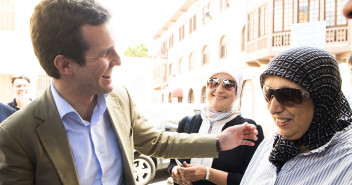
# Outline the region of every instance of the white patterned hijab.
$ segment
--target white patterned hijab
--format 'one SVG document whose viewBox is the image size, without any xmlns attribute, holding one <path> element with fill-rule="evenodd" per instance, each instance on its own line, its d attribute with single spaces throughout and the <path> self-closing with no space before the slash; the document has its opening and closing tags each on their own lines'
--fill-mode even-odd
<svg viewBox="0 0 352 185">
<path fill-rule="evenodd" d="M 208 79 L 205 80 L 207 80 L 216 74 L 223 73 L 225 73 L 231 76 L 235 79 L 237 85 L 236 94 L 235 100 L 230 108 L 221 112 L 216 111 L 211 108 L 208 102 L 206 102 L 202 110 L 201 109 L 201 114 L 212 122 L 214 122 L 220 120 L 225 119 L 234 115 L 239 115 L 240 113 L 240 108 L 238 102 L 241 95 L 243 79 L 242 81 L 242 74 L 240 70 L 239 71 L 238 66 L 237 66 L 229 62 L 223 62 L 216 66 L 215 69 L 211 69 L 211 71 L 208 75 Z"/>
<path fill-rule="evenodd" d="M 287 140 L 279 134 L 275 137 L 273 148 L 269 157 L 269 161 L 275 165 L 280 172 L 282 166 L 289 160 L 299 154 L 299 146 L 303 145 L 312 150 L 324 145 L 332 138 L 335 133 L 342 130 L 351 124 L 352 116 L 350 107 L 346 99 L 341 90 L 341 86 L 342 82 L 338 64 L 335 58 L 328 52 L 324 50 L 310 47 L 300 47 L 288 50 L 273 58 L 264 72 L 260 75 L 260 83 L 262 88 L 266 76 L 277 76 L 282 77 L 297 83 L 307 89 L 313 101 L 314 107 L 314 114 L 312 122 L 307 132 L 299 140 Z"/>
</svg>

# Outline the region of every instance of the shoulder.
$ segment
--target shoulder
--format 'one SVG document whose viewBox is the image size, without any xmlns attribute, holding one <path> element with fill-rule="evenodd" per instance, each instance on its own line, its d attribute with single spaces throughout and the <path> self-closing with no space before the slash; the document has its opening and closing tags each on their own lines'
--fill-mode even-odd
<svg viewBox="0 0 352 185">
<path fill-rule="evenodd" d="M 251 124 L 256 125 L 257 129 L 259 133 L 259 134 L 263 135 L 263 130 L 261 126 L 262 125 L 257 124 L 254 120 L 247 118 L 245 118 L 240 115 L 238 116 L 229 122 L 232 122 L 233 125 L 242 124 L 246 122 Z"/>
<path fill-rule="evenodd" d="M 0 107 L 1 113 L 6 113 L 6 114 L 15 112 L 15 109 L 12 108 L 7 105 L 6 105 L 2 103 L 0 103 Z"/>
<path fill-rule="evenodd" d="M 254 120 L 247 118 L 245 118 L 240 115 L 238 116 L 231 121 L 239 122 L 239 124 L 241 124 L 247 122 L 251 124 L 257 125 L 257 124 Z"/>
<path fill-rule="evenodd" d="M 200 115 L 201 114 L 195 114 L 197 115 L 186 116 L 179 121 L 179 126 L 177 127 L 179 127 L 178 131 L 180 132 L 184 132 L 185 130 L 186 125 L 187 123 L 189 128 L 186 129 L 190 129 L 191 125 L 197 124 L 198 123 L 202 121 L 202 119 Z"/>
<path fill-rule="evenodd" d="M 330 145 L 333 147 L 333 151 L 335 151 L 337 149 L 345 151 L 342 153 L 349 153 L 352 157 L 352 125 L 350 125 L 350 126 L 344 129 L 344 130 L 337 133 L 336 134 L 333 138 Z"/>
<path fill-rule="evenodd" d="M 106 97 L 107 102 L 119 102 L 117 103 L 121 106 L 131 106 L 129 105 L 133 104 L 131 96 L 129 92 L 126 87 L 122 86 L 116 86 L 113 91 L 108 94 L 107 99 Z"/>
<path fill-rule="evenodd" d="M 109 93 L 109 96 L 114 97 L 121 98 L 130 96 L 129 95 L 129 93 L 127 89 L 123 86 L 119 86 L 115 87 L 113 91 Z"/>
<path fill-rule="evenodd" d="M 37 128 L 44 122 L 44 118 L 43 117 L 39 117 L 36 113 L 36 109 L 38 105 L 38 101 L 34 100 L 33 102 L 28 105 L 24 108 L 14 113 L 1 123 L 0 126 L 1 133 L 0 134 L 0 138 L 3 139 L 9 136 L 16 138 L 16 140 L 25 142 L 30 138 L 29 140 L 34 140 L 35 137 L 37 137 L 36 132 Z M 50 115 L 54 114 L 53 112 L 49 111 Z M 41 113 L 44 114 L 46 113 Z M 52 115 L 51 118 L 52 120 Z"/>
</svg>

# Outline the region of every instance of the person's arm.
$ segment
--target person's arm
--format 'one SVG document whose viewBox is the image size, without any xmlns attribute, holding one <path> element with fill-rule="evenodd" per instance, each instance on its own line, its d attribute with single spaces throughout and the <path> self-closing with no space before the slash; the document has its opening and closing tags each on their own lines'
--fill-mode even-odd
<svg viewBox="0 0 352 185">
<path fill-rule="evenodd" d="M 123 91 L 120 87 L 120 91 L 117 95 L 120 100 L 119 104 L 121 107 L 122 115 L 126 115 L 127 120 L 130 124 L 134 143 L 134 147 L 138 152 L 155 157 L 174 158 L 190 158 L 195 157 L 200 158 L 209 157 L 213 158 L 218 156 L 218 152 L 231 149 L 241 145 L 254 145 L 254 143 L 246 140 L 247 139 L 251 139 L 256 140 L 257 131 L 255 126 L 250 124 L 238 125 L 228 128 L 219 135 L 219 150 L 217 150 L 217 144 L 216 136 L 212 135 L 196 134 L 174 133 L 165 132 L 155 129 L 152 124 L 148 124 L 145 118 L 137 111 L 133 102 L 127 90 Z"/>
<path fill-rule="evenodd" d="M 252 142 L 257 140 L 258 130 L 257 130 L 255 125 L 245 122 L 244 124 L 232 126 L 228 128 L 221 132 L 221 134 L 217 136 L 219 139 L 217 140 L 218 148 L 218 152 L 220 151 L 224 151 L 232 149 L 242 145 L 254 146 L 255 144 L 256 143 Z"/>
<path fill-rule="evenodd" d="M 35 180 L 34 179 L 34 171 L 32 163 L 23 149 L 15 140 L 4 128 L 0 127 L 0 180 L 0 184 L 27 184 L 29 185 L 34 184 Z"/>
</svg>

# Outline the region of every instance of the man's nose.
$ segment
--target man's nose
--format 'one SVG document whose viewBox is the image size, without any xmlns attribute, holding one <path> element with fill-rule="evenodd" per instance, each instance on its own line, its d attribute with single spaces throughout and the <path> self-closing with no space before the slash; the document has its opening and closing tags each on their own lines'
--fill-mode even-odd
<svg viewBox="0 0 352 185">
<path fill-rule="evenodd" d="M 121 64 L 121 59 L 115 48 L 114 48 L 110 54 L 111 65 L 116 66 L 120 66 Z"/>
</svg>

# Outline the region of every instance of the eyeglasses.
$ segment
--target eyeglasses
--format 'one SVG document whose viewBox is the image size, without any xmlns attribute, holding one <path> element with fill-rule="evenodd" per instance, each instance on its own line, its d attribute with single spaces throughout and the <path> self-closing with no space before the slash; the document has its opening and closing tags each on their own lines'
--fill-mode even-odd
<svg viewBox="0 0 352 185">
<path fill-rule="evenodd" d="M 208 78 L 207 84 L 208 88 L 213 89 L 213 88 L 217 88 L 222 81 L 222 85 L 224 89 L 228 91 L 232 91 L 232 90 L 236 89 L 236 82 L 232 80 L 226 79 L 220 80 L 222 79 L 216 78 L 210 78 L 209 80 Z"/>
<path fill-rule="evenodd" d="M 303 92 L 300 90 L 296 88 L 285 88 L 273 89 L 265 85 L 263 87 L 263 91 L 264 97 L 267 103 L 270 103 L 273 96 L 275 97 L 280 104 L 289 107 L 295 107 L 300 105 L 303 101 L 303 99 L 308 99 L 309 97 L 309 92 Z"/>
</svg>

